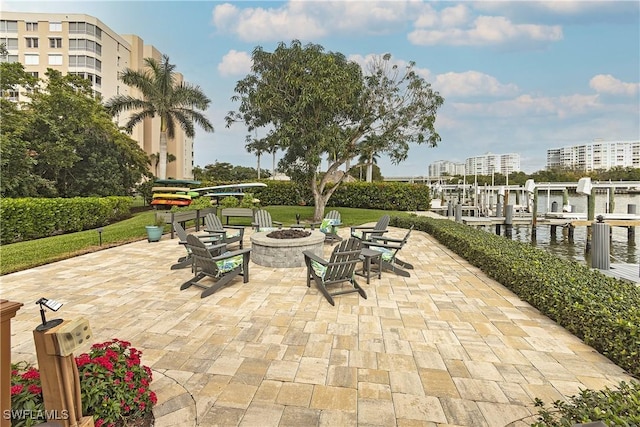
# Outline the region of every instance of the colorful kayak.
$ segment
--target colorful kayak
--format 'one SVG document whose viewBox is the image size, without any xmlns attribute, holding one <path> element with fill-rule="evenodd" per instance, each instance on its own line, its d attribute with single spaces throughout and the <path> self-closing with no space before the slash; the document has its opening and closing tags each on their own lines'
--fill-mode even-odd
<svg viewBox="0 0 640 427">
<path fill-rule="evenodd" d="M 188 206 L 191 202 L 191 200 L 181 199 L 153 199 L 150 204 L 153 205 L 161 205 L 182 206 Z"/>
</svg>

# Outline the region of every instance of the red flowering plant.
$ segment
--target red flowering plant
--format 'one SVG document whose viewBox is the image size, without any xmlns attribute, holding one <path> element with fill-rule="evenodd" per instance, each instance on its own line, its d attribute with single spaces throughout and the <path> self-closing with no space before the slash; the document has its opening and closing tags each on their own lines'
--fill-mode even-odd
<svg viewBox="0 0 640 427">
<path fill-rule="evenodd" d="M 131 346 L 130 342 L 114 339 L 104 343 L 94 344 L 88 354 L 82 354 L 76 358 L 80 378 L 83 412 L 94 416 L 95 427 L 117 427 L 130 424 L 132 420 L 148 420 L 147 423 L 151 425 L 153 405 L 157 402 L 156 394 L 148 388 L 152 380 L 151 370 L 146 366 L 142 365 L 140 360 L 141 352 Z"/>
<path fill-rule="evenodd" d="M 41 384 L 39 371 L 24 361 L 16 364 L 11 364 L 11 403 L 12 407 L 11 418 L 11 423 L 12 427 L 28 427 L 45 422 L 45 416 Z"/>
<path fill-rule="evenodd" d="M 152 380 L 152 373 L 149 367 L 141 365 L 141 352 L 131 346 L 130 342 L 115 339 L 93 345 L 89 353 L 82 354 L 75 358 L 79 373 L 83 415 L 93 416 L 95 427 L 147 426 L 153 425 L 152 407 L 157 403 L 156 394 L 148 388 Z M 29 427 L 46 421 L 39 370 L 24 362 L 12 365 L 12 379 L 11 394 L 12 410 L 11 417 L 12 427 Z"/>
</svg>

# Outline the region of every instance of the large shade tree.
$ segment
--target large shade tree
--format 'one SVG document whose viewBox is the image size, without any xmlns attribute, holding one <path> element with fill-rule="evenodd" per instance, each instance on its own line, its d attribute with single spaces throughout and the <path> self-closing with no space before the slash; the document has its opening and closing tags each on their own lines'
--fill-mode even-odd
<svg viewBox="0 0 640 427">
<path fill-rule="evenodd" d="M 99 100 L 95 97 L 89 82 L 76 75 L 62 75 L 59 71 L 48 69 L 46 82 L 41 81 L 37 83 L 17 80 L 20 85 L 30 83 L 33 89 L 28 95 L 31 101 L 23 104 L 19 109 L 3 100 L 3 132 L 0 136 L 1 160 L 0 194 L 4 197 L 23 197 L 56 196 L 66 197 L 85 196 L 128 195 L 147 172 L 148 160 L 145 154 L 132 139 L 120 132 Z M 15 74 L 8 73 L 2 77 Z M 6 69 L 3 63 L 2 70 Z"/>
<path fill-rule="evenodd" d="M 182 128 L 186 135 L 192 139 L 195 135 L 194 122 L 207 132 L 213 132 L 214 128 L 202 111 L 207 109 L 211 100 L 203 93 L 200 87 L 183 82 L 178 83 L 175 66 L 169 62 L 169 57 L 164 55 L 160 61 L 150 58 L 145 58 L 146 69 L 140 70 L 126 69 L 120 77 L 121 81 L 131 87 L 138 89 L 141 94 L 141 99 L 128 95 L 116 95 L 105 104 L 113 116 L 125 111 L 133 111 L 125 127 L 128 132 L 132 131 L 135 126 L 148 118 L 159 117 L 160 121 L 158 172 L 158 178 L 166 179 L 167 153 L 167 140 L 174 138 L 178 126 Z"/>
<path fill-rule="evenodd" d="M 294 180 L 310 185 L 315 203 L 314 220 L 321 220 L 327 201 L 340 185 L 346 174 L 334 185 L 329 185 L 329 177 L 354 157 L 363 154 L 367 137 L 376 139 L 376 151 L 386 153 L 395 164 L 405 160 L 411 143 L 435 145 L 441 140 L 435 129 L 436 112 L 444 100 L 415 72 L 413 62 L 402 68 L 392 64 L 390 54 L 376 58 L 370 63 L 366 75 L 358 64 L 348 60 L 343 54 L 324 51 L 323 47 L 315 44 L 303 45 L 295 39 L 289 46 L 281 42 L 273 52 L 267 52 L 260 47 L 255 48 L 252 55 L 253 64 L 250 73 L 236 84 L 233 100 L 241 102 L 238 110 L 230 112 L 226 117 L 227 127 L 236 122 L 244 122 L 250 133 L 259 128 L 266 130 L 264 139 L 285 152 L 278 166 Z M 318 172 L 322 158 L 330 158 L 326 175 Z"/>
</svg>

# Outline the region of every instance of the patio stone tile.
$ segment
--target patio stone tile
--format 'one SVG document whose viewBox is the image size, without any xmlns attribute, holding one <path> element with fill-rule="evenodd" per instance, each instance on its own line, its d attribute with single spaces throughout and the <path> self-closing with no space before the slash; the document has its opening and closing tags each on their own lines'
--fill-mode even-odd
<svg viewBox="0 0 640 427">
<path fill-rule="evenodd" d="M 443 397 L 458 398 L 460 395 L 448 371 L 444 370 L 430 369 L 420 369 L 419 374 L 425 394 L 430 396 Z"/>
<path fill-rule="evenodd" d="M 357 390 L 359 399 L 368 399 L 391 400 L 392 397 L 391 392 L 391 387 L 387 384 L 383 384 L 363 382 L 358 382 L 358 386 Z"/>
<path fill-rule="evenodd" d="M 248 407 L 239 425 L 249 427 L 259 426 L 264 427 L 278 427 L 285 406 L 262 402 L 255 402 Z"/>
<path fill-rule="evenodd" d="M 215 427 L 221 427 L 238 426 L 245 413 L 245 409 L 226 407 L 213 406 L 210 410 L 200 421 L 200 425 Z M 181 425 L 180 422 L 172 425 Z"/>
<path fill-rule="evenodd" d="M 215 403 L 215 406 L 221 406 L 234 408 L 247 409 L 252 400 L 254 395 L 258 388 L 257 386 L 235 383 L 228 383 L 222 390 Z"/>
<path fill-rule="evenodd" d="M 402 393 L 419 396 L 424 396 L 425 394 L 420 376 L 417 371 L 411 372 L 407 372 L 389 371 L 390 385 L 392 393 Z"/>
<path fill-rule="evenodd" d="M 446 415 L 438 398 L 431 396 L 418 396 L 399 393 L 392 393 L 393 401 L 396 417 L 399 423 L 399 419 L 417 420 L 438 423 L 447 423 Z"/>
<path fill-rule="evenodd" d="M 493 363 L 486 362 L 482 361 L 477 361 L 471 360 L 469 361 L 465 361 L 464 363 L 472 378 L 477 379 L 493 381 L 503 381 L 504 379 L 498 370 Z"/>
<path fill-rule="evenodd" d="M 207 372 L 213 374 L 230 375 L 234 375 L 237 371 L 239 367 L 243 362 L 243 358 L 227 356 L 219 356 L 214 362 Z"/>
<path fill-rule="evenodd" d="M 452 378 L 459 392 L 461 398 L 469 400 L 503 403 L 508 403 L 508 399 L 498 385 L 494 382 L 490 381 L 464 378 Z"/>
<path fill-rule="evenodd" d="M 373 352 L 365 351 L 354 350 L 349 352 L 349 366 L 360 368 L 374 369 L 378 369 L 378 364 L 377 353 Z"/>
<path fill-rule="evenodd" d="M 327 375 L 328 365 L 328 359 L 323 359 L 307 357 L 302 357 L 298 370 L 295 377 L 295 382 L 317 384 L 325 384 Z"/>
<path fill-rule="evenodd" d="M 282 381 L 268 380 L 262 381 L 255 394 L 253 399 L 254 403 L 259 401 L 275 403 L 278 395 L 284 383 Z"/>
<path fill-rule="evenodd" d="M 353 427 L 357 426 L 357 414 L 354 412 L 347 412 L 339 410 L 321 410 L 320 413 L 320 418 L 317 427 L 336 427 L 338 426 L 343 427 Z"/>
<path fill-rule="evenodd" d="M 283 383 L 276 399 L 276 403 L 286 406 L 292 406 L 309 407 L 314 386 L 310 384 L 287 383 Z"/>
<path fill-rule="evenodd" d="M 486 421 L 476 402 L 457 398 L 443 397 L 440 401 L 447 420 L 447 425 L 472 426 L 476 426 L 480 427 L 484 426 L 489 427 L 494 426 Z"/>
<path fill-rule="evenodd" d="M 319 425 L 321 411 L 312 409 L 293 406 L 286 406 L 280 419 L 279 427 L 290 427 L 311 426 L 315 426 Z"/>
<path fill-rule="evenodd" d="M 417 371 L 417 367 L 414 359 L 411 355 L 397 354 L 392 354 L 378 353 L 377 356 L 378 361 L 377 368 L 381 370 L 391 371 L 393 370 L 398 371 L 409 372 L 413 372 Z"/>
<path fill-rule="evenodd" d="M 364 425 L 389 426 L 395 425 L 395 414 L 392 400 L 387 401 L 364 399 L 358 399 L 358 425 L 360 426 Z"/>
<path fill-rule="evenodd" d="M 354 367 L 342 366 L 333 366 L 329 366 L 328 373 L 326 381 L 326 385 L 332 386 L 352 388 L 356 388 L 358 379 L 357 378 L 357 373 L 358 369 Z"/>
<path fill-rule="evenodd" d="M 310 408 L 326 410 L 335 410 L 355 413 L 357 408 L 357 393 L 356 389 L 352 388 L 337 387 L 320 385 L 315 385 L 311 399 Z"/>
<path fill-rule="evenodd" d="M 530 416 L 536 412 L 533 407 L 529 408 L 517 405 L 511 405 L 488 402 L 477 402 L 478 407 L 489 424 L 489 425 L 494 426 L 500 425 L 505 426 L 517 420 Z"/>
</svg>

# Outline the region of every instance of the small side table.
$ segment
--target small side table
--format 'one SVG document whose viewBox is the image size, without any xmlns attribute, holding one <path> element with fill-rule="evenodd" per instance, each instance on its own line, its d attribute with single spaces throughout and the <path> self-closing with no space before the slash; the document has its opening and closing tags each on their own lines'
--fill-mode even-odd
<svg viewBox="0 0 640 427">
<path fill-rule="evenodd" d="M 360 258 L 362 259 L 363 263 L 362 269 L 360 271 L 356 271 L 355 273 L 367 279 L 367 284 L 371 283 L 370 282 L 371 272 L 371 263 L 378 263 L 377 271 L 378 275 L 378 279 L 381 279 L 381 264 L 382 252 L 374 250 L 367 248 L 363 248 L 361 251 Z"/>
</svg>

